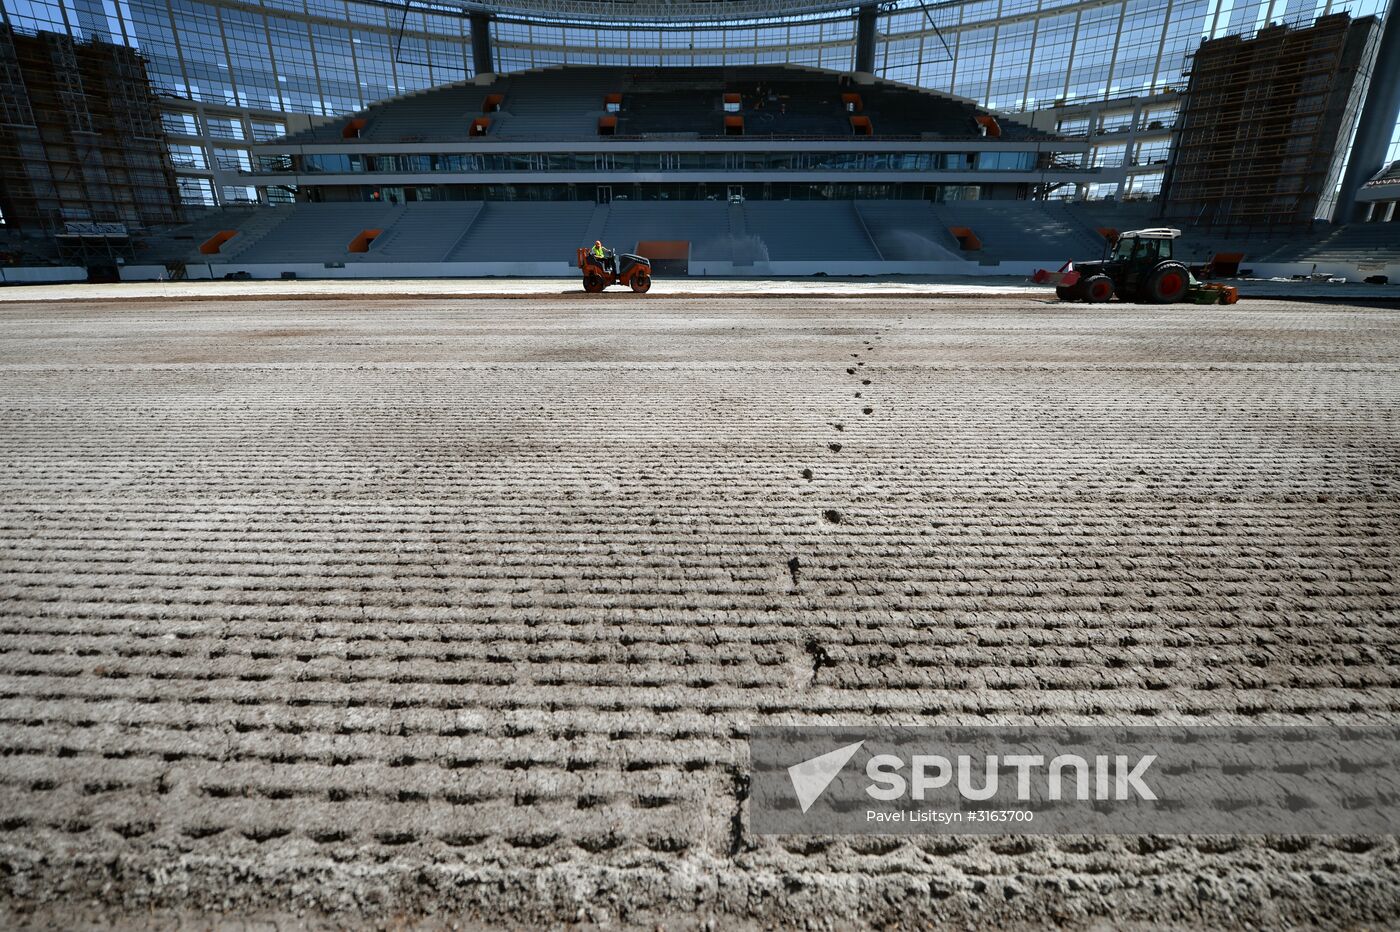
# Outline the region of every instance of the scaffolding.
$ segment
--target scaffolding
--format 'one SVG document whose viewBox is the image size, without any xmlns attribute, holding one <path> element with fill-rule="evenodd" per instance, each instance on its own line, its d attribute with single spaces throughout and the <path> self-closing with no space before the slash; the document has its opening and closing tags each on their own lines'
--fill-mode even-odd
<svg viewBox="0 0 1400 932">
<path fill-rule="evenodd" d="M 1204 42 L 1194 54 L 1163 188 L 1163 217 L 1191 224 L 1254 230 L 1289 229 L 1310 224 L 1338 179 L 1358 89 L 1357 76 L 1369 48 L 1374 55 L 1375 17 L 1353 20 L 1345 13 L 1321 17 L 1309 28 L 1267 27 L 1248 39 L 1235 36 Z"/>
<path fill-rule="evenodd" d="M 156 100 L 142 58 L 130 48 L 99 41 L 80 42 L 56 33 L 23 34 L 0 26 L 0 207 L 9 226 L 55 238 L 65 259 L 83 265 L 108 264 L 130 257 L 133 234 L 182 219 L 175 171 L 167 151 Z"/>
<path fill-rule="evenodd" d="M 21 69 L 11 30 L 0 28 L 0 126 L 18 126 L 33 125 L 34 117 L 30 107 Z"/>
</svg>

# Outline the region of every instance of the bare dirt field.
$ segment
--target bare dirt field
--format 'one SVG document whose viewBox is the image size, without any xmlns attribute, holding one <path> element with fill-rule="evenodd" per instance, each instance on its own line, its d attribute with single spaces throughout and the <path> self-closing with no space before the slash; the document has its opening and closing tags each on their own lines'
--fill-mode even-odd
<svg viewBox="0 0 1400 932">
<path fill-rule="evenodd" d="M 1400 914 L 1400 844 L 1392 837 L 772 838 L 748 831 L 746 733 L 756 723 L 1395 723 L 1400 692 L 1400 311 L 1257 301 L 1226 308 L 1072 307 L 1019 298 L 675 298 L 608 295 L 490 300 L 99 302 L 0 305 L 0 926 L 129 927 L 566 924 L 680 928 L 905 926 L 1386 927 Z"/>
</svg>

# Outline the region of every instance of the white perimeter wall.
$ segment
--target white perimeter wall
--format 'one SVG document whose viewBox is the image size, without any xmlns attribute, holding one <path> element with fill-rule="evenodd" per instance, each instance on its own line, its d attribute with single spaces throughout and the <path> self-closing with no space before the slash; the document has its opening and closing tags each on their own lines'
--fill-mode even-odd
<svg viewBox="0 0 1400 932">
<path fill-rule="evenodd" d="M 330 269 L 319 263 L 233 264 L 191 264 L 186 267 L 187 277 L 193 279 L 219 279 L 230 273 L 246 272 L 257 279 L 279 279 L 285 271 L 293 273 L 299 278 L 318 279 L 370 278 L 377 279 L 412 278 L 572 277 L 580 274 L 575 264 L 567 262 L 467 263 L 358 262 Z M 1040 267 L 1059 267 L 1063 261 L 1019 262 L 984 265 L 967 262 L 884 262 L 776 261 L 739 265 L 726 261 L 690 260 L 690 276 L 728 277 L 803 277 L 823 274 L 833 276 L 921 275 L 926 276 L 1027 276 Z"/>
<path fill-rule="evenodd" d="M 519 277 L 568 278 L 580 274 L 570 262 L 476 263 L 385 263 L 359 262 L 332 269 L 319 263 L 193 264 L 186 267 L 186 278 L 199 280 L 220 279 L 231 273 L 245 272 L 256 279 L 280 279 L 286 271 L 301 279 L 383 279 Z M 986 265 L 968 262 L 925 261 L 891 262 L 823 262 L 773 261 L 742 265 L 716 260 L 691 260 L 691 277 L 795 278 L 817 276 L 886 276 L 890 275 L 984 277 L 1028 276 L 1038 268 L 1058 269 L 1063 260 L 1055 258 L 1037 262 L 1011 262 Z M 1378 273 L 1372 268 L 1362 272 L 1353 264 L 1333 262 L 1307 263 L 1246 263 L 1257 278 L 1287 278 L 1316 271 L 1358 282 Z M 87 271 L 80 267 L 0 267 L 0 284 L 33 284 L 87 281 Z M 164 265 L 122 266 L 120 276 L 122 281 L 164 281 L 169 277 Z M 1387 266 L 1381 273 L 1400 284 L 1400 264 Z"/>
<path fill-rule="evenodd" d="M 285 264 L 237 264 L 187 265 L 187 277 L 193 279 L 223 278 L 228 273 L 245 272 L 257 279 L 279 279 L 285 271 L 307 279 L 481 278 L 502 277 L 573 277 L 580 274 L 572 262 L 479 263 L 381 263 L 365 262 L 349 263 L 339 268 L 328 268 L 319 263 Z M 1038 262 L 1022 261 L 987 264 L 969 262 L 923 261 L 850 262 L 828 261 L 771 261 L 739 266 L 730 261 L 692 259 L 689 266 L 692 277 L 751 277 L 868 276 L 896 275 L 986 277 L 1029 276 L 1039 268 L 1058 269 L 1064 262 L 1058 255 Z M 1258 278 L 1287 277 L 1318 271 L 1360 282 L 1376 270 L 1359 271 L 1354 264 L 1340 263 L 1245 263 Z M 1400 265 L 1390 265 L 1383 272 L 1393 281 L 1400 281 Z M 123 271 L 123 280 L 139 280 L 126 274 L 136 268 Z M 165 270 L 150 266 L 161 274 L 150 277 L 159 281 Z"/>
<path fill-rule="evenodd" d="M 88 275 L 87 270 L 82 267 L 0 267 L 0 283 L 13 284 L 37 284 L 55 282 L 86 282 Z"/>
</svg>

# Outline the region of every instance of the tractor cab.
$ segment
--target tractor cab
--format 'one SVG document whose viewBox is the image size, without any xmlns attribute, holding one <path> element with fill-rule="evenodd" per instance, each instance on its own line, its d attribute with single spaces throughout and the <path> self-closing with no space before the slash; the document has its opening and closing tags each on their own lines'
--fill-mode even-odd
<svg viewBox="0 0 1400 932">
<path fill-rule="evenodd" d="M 1116 240 L 1106 243 L 1105 258 L 1121 262 L 1149 262 L 1154 264 L 1158 261 L 1173 258 L 1173 242 L 1181 234 L 1179 230 L 1163 228 L 1128 232 L 1120 235 Z"/>
<path fill-rule="evenodd" d="M 1184 299 L 1190 283 L 1190 272 L 1173 258 L 1173 241 L 1181 235 L 1181 230 L 1169 228 L 1153 228 L 1124 233 L 1106 246 L 1106 255 L 1097 272 L 1111 280 L 1113 292 L 1119 295 L 1133 295 L 1152 303 L 1171 303 Z"/>
</svg>

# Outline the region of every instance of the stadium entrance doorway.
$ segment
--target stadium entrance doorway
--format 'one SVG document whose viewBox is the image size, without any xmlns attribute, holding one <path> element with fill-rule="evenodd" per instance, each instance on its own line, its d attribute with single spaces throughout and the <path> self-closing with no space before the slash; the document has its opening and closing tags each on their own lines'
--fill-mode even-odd
<svg viewBox="0 0 1400 932">
<path fill-rule="evenodd" d="M 612 198 L 612 189 L 610 185 L 597 185 L 596 203 L 601 204 L 607 204 L 611 202 Z"/>
</svg>

